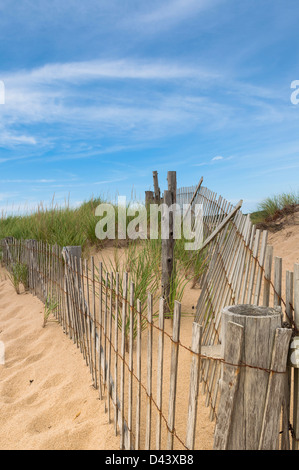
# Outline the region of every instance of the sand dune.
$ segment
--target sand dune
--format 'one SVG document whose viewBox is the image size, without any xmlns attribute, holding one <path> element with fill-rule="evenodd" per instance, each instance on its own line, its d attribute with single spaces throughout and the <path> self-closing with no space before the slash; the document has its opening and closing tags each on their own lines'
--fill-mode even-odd
<svg viewBox="0 0 299 470">
<path fill-rule="evenodd" d="M 41 301 L 29 294 L 17 295 L 4 269 L 0 267 L 0 342 L 5 343 L 5 365 L 0 365 L 0 450 L 58 450 L 119 449 L 119 438 L 115 436 L 113 425 L 108 423 L 108 418 L 104 408 L 104 402 L 98 401 L 98 392 L 93 388 L 89 369 L 86 365 L 80 352 L 62 331 L 61 326 L 56 323 L 48 323 L 46 328 L 42 328 L 44 307 Z M 299 225 L 287 225 L 283 230 L 269 234 L 269 243 L 274 246 L 274 255 L 283 257 L 283 269 L 293 269 L 294 262 L 299 262 Z M 204 405 L 204 397 L 200 394 L 199 401 L 200 413 L 199 426 L 200 448 L 212 449 L 213 435 L 213 425 L 209 420 L 209 411 Z M 182 302 L 183 311 L 192 313 L 199 294 L 196 290 L 188 290 Z M 182 324 L 182 336 L 189 342 L 192 320 L 191 318 Z M 185 422 L 185 412 L 181 415 Z M 177 416 L 180 420 L 180 410 Z M 184 408 L 180 405 L 177 410 Z"/>
<path fill-rule="evenodd" d="M 104 403 L 99 401 L 97 392 L 92 386 L 90 374 L 79 351 L 63 333 L 61 327 L 55 323 L 49 323 L 43 330 L 43 304 L 36 298 L 29 294 L 16 295 L 10 281 L 5 278 L 5 272 L 0 270 L 0 339 L 5 345 L 6 364 L 0 367 L 0 450 L 58 450 L 119 449 L 119 439 L 114 434 L 113 426 L 108 424 L 108 418 L 104 411 Z"/>
</svg>

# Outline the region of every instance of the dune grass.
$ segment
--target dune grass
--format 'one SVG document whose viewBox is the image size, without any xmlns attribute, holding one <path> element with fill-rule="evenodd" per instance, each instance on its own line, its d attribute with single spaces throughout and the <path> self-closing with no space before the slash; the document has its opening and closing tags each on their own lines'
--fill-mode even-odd
<svg viewBox="0 0 299 470">
<path fill-rule="evenodd" d="M 11 270 L 8 274 L 10 280 L 15 289 L 17 294 L 20 294 L 20 285 L 21 283 L 26 291 L 28 288 L 28 266 L 22 263 L 16 263 L 12 265 Z"/>
<path fill-rule="evenodd" d="M 44 241 L 52 245 L 57 244 L 60 246 L 75 245 L 79 245 L 84 246 L 88 242 L 96 244 L 100 241 L 95 237 L 95 226 L 97 221 L 94 215 L 95 209 L 100 202 L 100 199 L 92 199 L 84 203 L 79 208 L 70 208 L 68 204 L 61 208 L 57 205 L 53 206 L 49 209 L 40 204 L 36 211 L 28 214 L 12 215 L 8 216 L 2 215 L 0 222 L 0 239 L 7 237 L 13 237 L 17 239 L 35 239 L 39 241 Z"/>
<path fill-rule="evenodd" d="M 135 297 L 141 301 L 142 306 L 146 307 L 148 291 L 161 293 L 161 228 L 160 226 L 158 239 L 128 240 L 117 240 L 119 213 L 119 208 L 117 204 L 112 204 L 115 214 L 115 224 L 116 240 L 99 240 L 96 235 L 96 226 L 100 218 L 95 215 L 96 209 L 100 203 L 108 203 L 102 198 L 93 198 L 76 208 L 71 208 L 67 204 L 63 207 L 53 206 L 49 209 L 40 204 L 36 211 L 30 214 L 2 217 L 0 221 L 0 238 L 13 237 L 17 239 L 33 239 L 46 242 L 51 245 L 68 246 L 82 246 L 84 257 L 88 257 L 90 247 L 100 250 L 108 243 L 115 246 L 114 257 L 105 264 L 106 273 L 114 272 L 114 283 L 117 271 L 122 279 L 124 272 L 128 272 L 130 280 L 135 284 Z M 204 259 L 198 252 L 186 251 L 185 246 L 187 240 L 183 238 L 175 241 L 174 275 L 171 280 L 170 299 L 168 310 L 173 312 L 175 299 L 181 302 L 186 284 L 191 280 L 193 287 L 201 273 L 204 265 Z M 125 260 L 120 261 L 118 247 L 126 245 Z M 47 300 L 45 318 L 52 311 Z M 135 216 L 127 216 L 126 227 Z M 127 205 L 133 204 L 138 211 L 138 202 L 132 201 Z M 148 209 L 148 218 L 151 213 Z M 162 221 L 159 217 L 159 226 Z"/>
<path fill-rule="evenodd" d="M 275 216 L 279 211 L 283 211 L 285 209 L 299 204 L 299 192 L 294 192 L 285 192 L 266 198 L 259 203 L 256 211 L 251 214 L 251 219 L 253 223 L 259 223 L 264 222 Z"/>
</svg>

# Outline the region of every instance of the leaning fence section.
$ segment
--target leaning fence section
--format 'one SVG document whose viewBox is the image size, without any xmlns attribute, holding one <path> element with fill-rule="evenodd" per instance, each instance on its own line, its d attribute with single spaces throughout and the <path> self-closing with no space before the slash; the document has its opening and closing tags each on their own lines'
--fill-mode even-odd
<svg viewBox="0 0 299 470">
<path fill-rule="evenodd" d="M 210 239 L 205 255 L 207 269 L 199 280 L 201 288 L 196 310 L 195 321 L 202 326 L 202 352 L 206 352 L 207 358 L 202 355 L 200 378 L 202 385 L 202 391 L 206 398 L 206 405 L 210 407 L 210 420 L 217 418 L 217 409 L 219 401 L 219 387 L 222 371 L 221 361 L 218 360 L 222 341 L 222 311 L 225 306 L 245 304 L 269 307 L 281 307 L 284 326 L 292 328 L 294 337 L 298 337 L 299 313 L 299 286 L 298 282 L 299 264 L 294 264 L 294 272 L 288 271 L 283 274 L 282 258 L 273 256 L 273 247 L 268 244 L 268 232 L 257 228 L 251 221 L 250 215 L 244 215 L 239 208 L 224 226 L 223 221 L 233 210 L 234 206 L 205 187 L 193 187 L 177 189 L 177 203 L 188 205 L 193 209 L 195 204 L 203 204 L 203 221 L 205 237 Z M 281 448 L 290 449 L 289 434 L 291 435 L 293 449 L 298 449 L 299 429 L 299 419 L 297 407 L 297 399 L 299 387 L 298 368 L 291 367 L 286 375 L 286 395 L 282 412 Z M 291 393 L 294 397 L 293 409 L 291 409 Z M 221 230 L 216 229 L 222 225 Z"/>
</svg>

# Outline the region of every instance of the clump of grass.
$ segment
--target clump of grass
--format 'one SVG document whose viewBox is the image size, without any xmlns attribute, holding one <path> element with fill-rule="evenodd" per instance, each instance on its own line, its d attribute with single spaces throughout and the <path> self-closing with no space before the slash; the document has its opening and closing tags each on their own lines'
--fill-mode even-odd
<svg viewBox="0 0 299 470">
<path fill-rule="evenodd" d="M 56 244 L 60 246 L 80 245 L 84 247 L 87 244 L 99 245 L 100 241 L 96 238 L 95 229 L 98 220 L 95 216 L 95 209 L 102 202 L 100 198 L 93 198 L 76 208 L 71 208 L 67 202 L 63 207 L 53 203 L 49 209 L 42 204 L 38 206 L 37 210 L 31 213 L 6 216 L 3 212 L 0 221 L 0 239 L 8 237 L 13 237 L 17 239 L 33 239 L 46 242 L 52 245 Z"/>
<path fill-rule="evenodd" d="M 44 329 L 46 325 L 49 320 L 50 315 L 55 311 L 58 305 L 58 302 L 54 299 L 48 296 L 46 300 L 45 306 L 44 309 L 44 316 L 43 327 Z"/>
<path fill-rule="evenodd" d="M 20 284 L 22 284 L 26 292 L 27 289 L 28 291 L 28 268 L 25 264 L 17 262 L 12 265 L 11 270 L 9 273 L 9 278 L 11 281 L 18 295 L 19 293 L 20 295 Z"/>
<path fill-rule="evenodd" d="M 251 214 L 251 219 L 253 223 L 259 223 L 271 220 L 272 219 L 286 209 L 291 208 L 299 204 L 299 192 L 293 192 L 287 193 L 286 192 L 266 198 L 259 203 L 257 207 L 257 211 Z"/>
<path fill-rule="evenodd" d="M 103 260 L 103 266 L 106 272 L 114 274 L 114 288 L 115 284 L 116 274 L 119 273 L 120 283 L 119 287 L 120 293 L 120 298 L 124 297 L 123 286 L 122 282 L 125 273 L 128 273 L 128 285 L 129 289 L 132 282 L 134 283 L 134 295 L 135 299 L 139 299 L 143 310 L 146 308 L 148 293 L 149 291 L 156 292 L 159 286 L 160 270 L 158 257 L 161 254 L 151 246 L 151 240 L 143 240 L 138 242 L 130 241 L 121 258 L 117 247 L 114 251 L 114 256 L 106 261 Z M 126 341 L 126 347 L 128 344 L 128 339 L 130 327 L 130 316 L 128 315 L 125 327 Z M 134 338 L 137 332 L 137 318 L 136 313 L 134 310 L 133 325 Z M 144 329 L 147 323 L 146 318 L 142 316 L 141 323 L 141 328 Z M 118 323 L 120 330 L 122 327 L 122 316 L 119 314 Z M 103 279 L 104 286 L 107 279 Z M 129 300 L 129 292 L 127 292 L 127 297 Z M 108 287 L 110 287 L 110 278 Z M 121 312 L 121 303 L 119 306 Z"/>
</svg>

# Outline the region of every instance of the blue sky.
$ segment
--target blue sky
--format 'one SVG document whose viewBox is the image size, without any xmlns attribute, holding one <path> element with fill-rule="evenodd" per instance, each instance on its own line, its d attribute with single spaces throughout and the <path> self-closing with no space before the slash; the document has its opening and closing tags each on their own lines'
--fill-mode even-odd
<svg viewBox="0 0 299 470">
<path fill-rule="evenodd" d="M 243 212 L 254 210 L 260 199 L 284 191 L 297 191 L 299 178 L 299 106 L 291 102 L 291 82 L 299 79 L 299 59 L 298 36 L 299 12 L 298 0 L 86 0 L 82 2 L 75 0 L 0 0 L 0 80 L 5 84 L 5 104 L 0 104 L 0 209 L 9 212 L 25 206 L 30 211 L 40 202 L 49 203 L 54 195 L 58 204 L 68 200 L 75 205 L 93 196 L 104 195 L 113 199 L 117 194 L 142 198 L 145 190 L 152 189 L 152 170 L 158 170 L 161 189 L 166 189 L 167 170 L 177 170 L 178 186 L 194 185 L 204 176 L 204 185 L 233 202 L 244 199 Z"/>
</svg>

